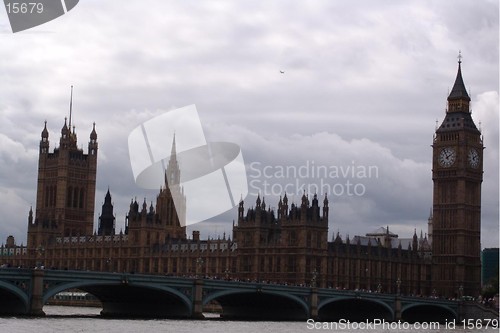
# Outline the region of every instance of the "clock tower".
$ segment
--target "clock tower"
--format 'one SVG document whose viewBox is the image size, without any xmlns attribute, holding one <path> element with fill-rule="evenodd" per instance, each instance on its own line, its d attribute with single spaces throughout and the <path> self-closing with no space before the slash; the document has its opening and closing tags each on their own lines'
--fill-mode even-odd
<svg viewBox="0 0 500 333">
<path fill-rule="evenodd" d="M 461 71 L 461 57 L 459 54 L 458 71 L 454 85 L 447 99 L 447 108 L 444 120 L 436 131 L 433 142 L 433 164 L 432 168 L 433 188 L 433 229 L 432 252 L 433 258 L 432 285 L 437 295 L 448 297 L 459 297 L 465 295 L 478 296 L 480 291 L 480 271 L 481 267 L 480 256 L 481 194 L 481 187 L 483 172 L 483 144 L 481 134 L 477 128 L 471 116 L 470 99 L 464 84 Z"/>
</svg>

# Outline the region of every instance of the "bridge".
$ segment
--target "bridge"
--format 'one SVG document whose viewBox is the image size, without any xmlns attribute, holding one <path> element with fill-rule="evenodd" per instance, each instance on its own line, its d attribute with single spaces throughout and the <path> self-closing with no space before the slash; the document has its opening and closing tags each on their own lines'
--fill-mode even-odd
<svg viewBox="0 0 500 333">
<path fill-rule="evenodd" d="M 261 283 L 175 277 L 126 273 L 30 269 L 0 269 L 0 315 L 23 315 L 44 316 L 43 307 L 50 298 L 60 292 L 76 288 L 92 294 L 102 302 L 103 308 L 100 315 L 116 317 L 193 318 L 203 318 L 203 306 L 215 301 L 221 305 L 224 319 L 271 320 L 306 320 L 310 318 L 325 321 L 335 321 L 341 319 L 356 321 L 383 319 L 387 321 L 402 320 L 412 322 L 457 320 L 463 318 L 463 302 L 388 294 Z"/>
</svg>

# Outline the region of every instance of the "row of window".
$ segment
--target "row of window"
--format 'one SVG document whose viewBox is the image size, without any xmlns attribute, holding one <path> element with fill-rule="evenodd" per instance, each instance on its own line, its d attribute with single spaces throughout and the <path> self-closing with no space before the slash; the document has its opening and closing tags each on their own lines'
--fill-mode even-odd
<svg viewBox="0 0 500 333">
<path fill-rule="evenodd" d="M 69 186 L 67 192 L 66 207 L 71 208 L 84 208 L 85 198 L 85 187 L 75 187 Z M 55 207 L 56 205 L 57 189 L 57 185 L 45 185 L 44 200 L 44 207 Z"/>
<path fill-rule="evenodd" d="M 74 187 L 74 189 L 72 186 L 68 187 L 67 194 L 66 207 L 71 208 L 84 208 L 85 196 L 85 188 L 83 187 Z"/>
</svg>

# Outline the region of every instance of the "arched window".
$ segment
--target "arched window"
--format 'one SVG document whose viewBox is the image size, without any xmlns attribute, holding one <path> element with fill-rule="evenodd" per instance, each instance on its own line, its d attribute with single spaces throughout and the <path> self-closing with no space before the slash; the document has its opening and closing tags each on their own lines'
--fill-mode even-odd
<svg viewBox="0 0 500 333">
<path fill-rule="evenodd" d="M 48 203 L 49 197 L 48 199 L 49 194 L 48 185 L 47 187 L 46 185 L 44 194 L 45 198 L 45 207 L 48 207 L 49 201 Z"/>
<path fill-rule="evenodd" d="M 72 207 L 77 208 L 78 198 L 79 193 L 78 188 L 75 187 L 74 189 L 73 196 L 73 203 Z"/>
<path fill-rule="evenodd" d="M 67 207 L 71 207 L 72 202 L 72 198 L 73 190 L 71 186 L 70 186 L 67 191 Z"/>
<path fill-rule="evenodd" d="M 57 186 L 54 185 L 53 188 L 53 206 L 57 205 L 56 204 L 57 187 Z"/>
<path fill-rule="evenodd" d="M 80 188 L 79 206 L 79 208 L 84 208 L 84 188 Z"/>
<path fill-rule="evenodd" d="M 296 239 L 296 235 L 295 231 L 291 231 L 289 235 L 289 244 L 287 245 L 291 246 L 295 246 L 297 241 Z"/>
</svg>

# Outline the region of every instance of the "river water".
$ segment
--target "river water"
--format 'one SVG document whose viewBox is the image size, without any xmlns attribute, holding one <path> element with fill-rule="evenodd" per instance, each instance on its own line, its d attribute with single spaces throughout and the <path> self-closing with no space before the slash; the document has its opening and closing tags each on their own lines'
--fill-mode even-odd
<svg viewBox="0 0 500 333">
<path fill-rule="evenodd" d="M 156 320 L 128 319 L 105 319 L 99 317 L 100 308 L 51 306 L 44 306 L 44 310 L 47 316 L 42 318 L 0 317 L 0 332 L 26 333 L 71 332 L 113 333 L 118 332 L 122 333 L 135 332 L 141 333 L 152 332 L 174 332 L 185 333 L 209 332 L 242 333 L 267 332 L 274 333 L 317 332 L 361 332 L 380 333 L 410 331 L 414 333 L 433 332 L 454 332 L 458 333 L 473 332 L 498 332 L 498 329 L 491 328 L 470 330 L 457 327 L 453 328 L 441 324 L 439 328 L 435 327 L 418 328 L 410 325 L 406 326 L 397 325 L 397 323 L 386 323 L 385 327 L 381 326 L 374 327 L 364 323 L 350 323 L 348 327 L 346 322 L 343 327 L 339 323 L 299 322 L 222 321 L 217 319 L 193 320 L 176 320 L 160 319 Z"/>
</svg>

